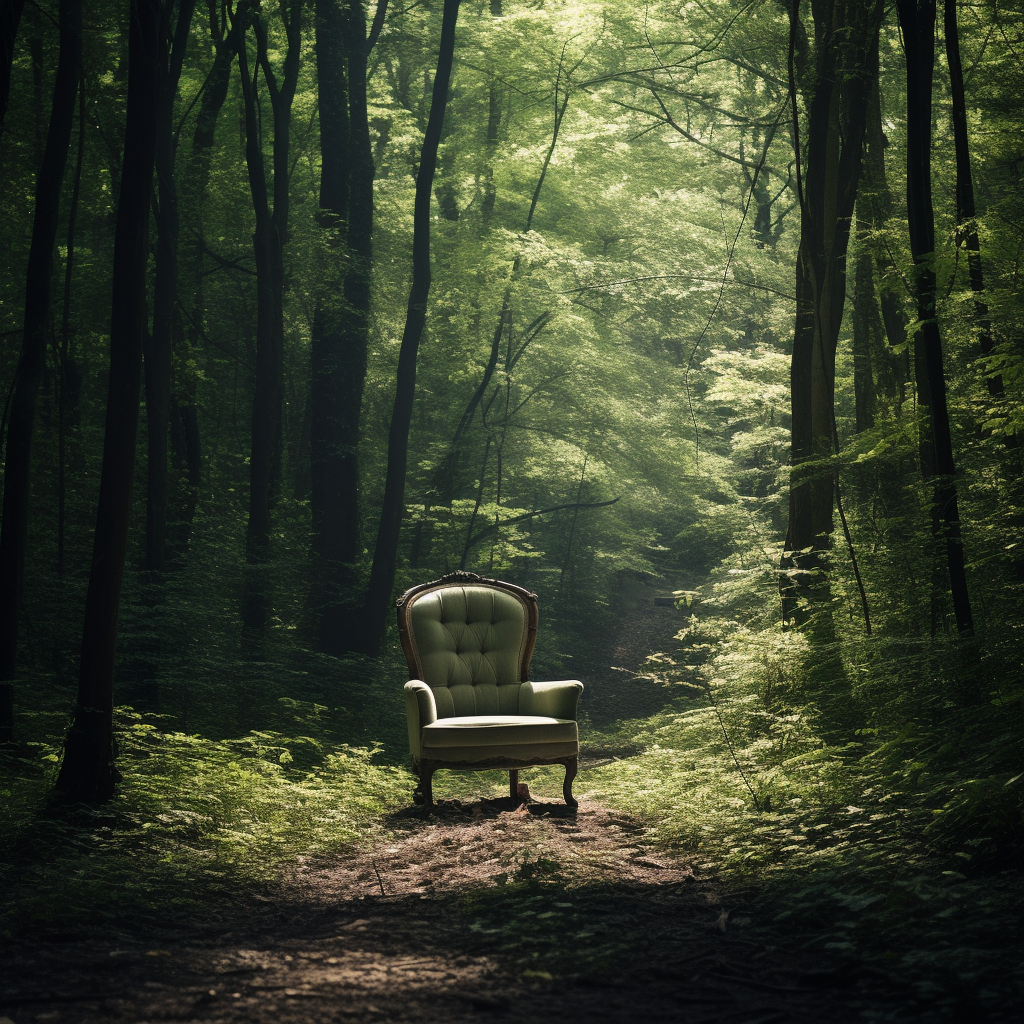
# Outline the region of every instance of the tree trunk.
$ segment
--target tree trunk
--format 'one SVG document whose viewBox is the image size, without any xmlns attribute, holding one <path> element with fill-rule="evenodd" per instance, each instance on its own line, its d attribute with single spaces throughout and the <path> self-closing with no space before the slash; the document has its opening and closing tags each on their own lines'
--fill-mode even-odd
<svg viewBox="0 0 1024 1024">
<path fill-rule="evenodd" d="M 881 0 L 865 4 L 849 0 L 843 3 L 814 0 L 815 46 L 814 92 L 809 105 L 806 175 L 799 187 L 801 206 L 801 235 L 796 272 L 797 309 L 791 370 L 792 431 L 789 524 L 780 581 L 786 620 L 799 613 L 797 595 L 803 593 L 816 603 L 827 584 L 827 557 L 832 535 L 835 485 L 834 470 L 826 463 L 835 446 L 834 411 L 835 356 L 845 300 L 847 253 L 852 215 L 860 176 L 866 120 L 864 95 L 871 51 L 876 48 L 883 9 Z M 799 0 L 792 9 L 792 32 L 795 39 Z"/>
<path fill-rule="evenodd" d="M 247 169 L 256 222 L 253 241 L 257 278 L 256 366 L 251 425 L 250 494 L 247 534 L 247 559 L 255 569 L 248 581 L 242 617 L 248 627 L 263 628 L 270 613 L 270 599 L 260 567 L 268 561 L 272 504 L 281 476 L 284 324 L 283 316 L 284 254 L 288 220 L 288 163 L 291 108 L 299 70 L 301 0 L 293 0 L 282 11 L 289 43 L 280 87 L 269 63 L 266 27 L 261 15 L 246 5 L 236 15 L 242 27 L 238 53 L 245 111 Z M 257 81 L 259 70 L 263 73 L 273 117 L 273 210 L 263 159 L 262 140 L 257 109 Z M 252 19 L 256 38 L 258 66 L 250 77 L 244 29 L 248 19 Z"/>
<path fill-rule="evenodd" d="M 113 682 L 119 600 L 128 539 L 142 369 L 142 349 L 146 323 L 146 274 L 150 204 L 155 155 L 160 66 L 160 3 L 156 0 L 132 0 L 130 12 L 128 93 L 123 159 L 114 248 L 109 380 L 101 479 L 81 652 L 78 698 L 73 723 L 67 736 L 56 788 L 66 800 L 102 802 L 111 796 L 119 776 L 114 761 L 113 712 Z"/>
<path fill-rule="evenodd" d="M 961 537 L 954 463 L 947 406 L 942 346 L 936 316 L 936 283 L 932 260 L 935 246 L 931 178 L 931 97 L 934 59 L 936 0 L 898 0 L 897 8 L 904 39 L 907 67 L 907 194 L 909 235 L 915 264 L 919 328 L 915 348 L 919 374 L 919 404 L 927 408 L 928 445 L 922 448 L 922 473 L 933 485 L 933 528 L 945 544 L 951 596 L 957 628 L 962 637 L 973 635 L 973 618 L 966 578 L 964 552 Z"/>
<path fill-rule="evenodd" d="M 501 117 L 502 101 L 502 93 L 497 77 L 492 75 L 488 87 L 488 117 L 485 136 L 483 180 L 481 206 L 481 219 L 485 230 L 489 227 L 496 200 L 496 188 L 494 182 L 494 159 L 496 154 Z M 502 0 L 491 0 L 490 11 L 493 17 L 503 17 Z"/>
<path fill-rule="evenodd" d="M 28 46 L 32 68 L 32 116 L 34 150 L 33 157 L 35 164 L 40 164 L 42 160 L 44 143 L 43 129 L 44 119 L 44 50 L 42 38 L 36 35 L 31 35 L 28 40 Z"/>
<path fill-rule="evenodd" d="M 945 46 L 950 78 L 952 119 L 956 162 L 956 207 L 959 238 L 966 245 L 970 285 L 975 297 L 974 303 L 979 345 L 984 356 L 990 355 L 994 348 L 988 307 L 983 298 L 985 287 L 976 217 L 976 208 L 969 145 L 963 75 L 959 44 L 956 0 L 945 0 L 944 19 Z M 1004 391 L 1001 375 L 989 373 L 985 378 L 989 395 L 994 398 L 1002 398 Z"/>
<path fill-rule="evenodd" d="M 885 176 L 884 153 L 885 141 L 881 121 L 878 46 L 872 46 L 868 51 L 864 71 L 867 86 L 866 121 L 861 178 L 856 205 L 856 229 L 857 255 L 854 276 L 853 317 L 853 347 L 856 431 L 860 432 L 874 425 L 880 399 L 887 400 L 898 410 L 902 399 L 902 374 L 895 364 L 897 357 L 888 351 L 884 342 L 885 328 L 883 319 L 886 302 L 892 303 L 893 295 L 883 295 L 880 303 L 876 293 L 875 270 L 888 256 L 883 247 L 872 244 L 872 232 L 883 227 L 890 214 L 891 202 Z M 901 344 L 906 340 L 905 324 L 901 319 L 902 310 L 896 307 L 892 328 L 899 334 L 889 340 L 892 345 Z"/>
<path fill-rule="evenodd" d="M 209 7 L 211 40 L 214 47 L 214 60 L 207 78 L 195 124 L 187 167 L 178 184 L 181 197 L 179 211 L 183 216 L 183 246 L 179 253 L 184 264 L 179 278 L 189 293 L 181 297 L 182 307 L 190 312 L 191 325 L 181 341 L 193 350 L 205 315 L 204 288 L 204 262 L 206 247 L 204 228 L 204 207 L 208 190 L 216 125 L 230 85 L 232 65 L 236 56 L 240 34 L 238 27 L 229 25 L 227 15 L 219 16 L 217 6 Z M 197 375 L 191 373 L 173 382 L 171 435 L 176 459 L 187 469 L 187 493 L 170 538 L 172 550 L 180 553 L 187 549 L 201 478 L 201 449 L 196 402 Z"/>
<path fill-rule="evenodd" d="M 876 324 L 880 322 L 874 291 L 874 260 L 866 242 L 868 229 L 858 211 L 856 227 L 859 245 L 855 266 L 854 278 L 852 347 L 854 371 L 855 413 L 855 431 L 861 433 L 874 425 L 876 399 L 872 355 Z"/>
<path fill-rule="evenodd" d="M 15 41 L 24 6 L 24 0 L 0 0 L 0 132 L 2 132 L 6 111 L 9 103 L 11 70 L 13 62 Z"/>
<path fill-rule="evenodd" d="M 145 568 L 152 572 L 163 572 L 166 567 L 168 479 L 168 432 L 171 390 L 172 340 L 174 330 L 178 277 L 178 246 L 180 223 L 175 172 L 176 149 L 173 120 L 174 103 L 196 0 L 182 0 L 170 50 L 161 75 L 155 165 L 159 200 L 158 233 L 153 296 L 153 332 L 145 351 L 145 395 L 147 414 L 147 494 Z M 165 8 L 165 18 L 169 19 L 171 7 Z M 165 23 L 164 32 L 169 35 L 169 25 Z"/>
<path fill-rule="evenodd" d="M 858 193 L 858 231 L 863 217 L 865 230 L 879 231 L 886 225 L 892 213 L 892 198 L 886 176 L 884 151 L 888 143 L 883 131 L 879 85 L 877 74 L 877 50 L 872 55 L 874 62 L 874 72 L 867 95 L 867 122 L 862 180 Z M 896 415 L 900 415 L 905 399 L 905 386 L 910 374 L 910 361 L 905 347 L 907 339 L 906 316 L 902 297 L 891 288 L 882 288 L 877 296 L 887 347 L 876 346 L 871 350 L 877 396 L 891 402 Z M 864 245 L 872 251 L 879 280 L 894 270 L 892 256 L 884 244 L 868 244 Z"/>
<path fill-rule="evenodd" d="M 350 162 L 348 226 L 348 266 L 345 277 L 346 315 L 342 323 L 343 389 L 340 397 L 348 413 L 342 424 L 342 452 L 344 457 L 339 467 L 340 482 L 336 488 L 346 495 L 340 508 L 342 531 L 346 536 L 345 549 L 338 553 L 342 562 L 355 561 L 361 549 L 359 541 L 359 425 L 369 346 L 375 168 L 369 127 L 367 89 L 367 53 L 370 45 L 366 38 L 365 17 L 361 0 L 349 0 L 346 41 L 349 76 L 349 156 Z M 382 22 L 386 1 L 381 0 L 374 23 L 378 27 Z"/>
<path fill-rule="evenodd" d="M 346 241 L 348 258 L 342 286 L 328 289 L 317 304 L 311 343 L 311 504 L 319 583 L 315 597 L 319 608 L 318 647 L 326 653 L 341 654 L 355 563 L 359 556 L 359 427 L 368 350 L 374 167 L 367 118 L 365 17 L 360 0 L 349 0 L 345 11 L 329 0 L 317 0 L 317 43 L 321 138 L 321 224 L 329 231 L 332 250 L 340 255 Z M 339 261 L 335 256 L 327 279 L 336 280 Z"/>
<path fill-rule="evenodd" d="M 398 544 L 403 513 L 409 431 L 415 394 L 416 358 L 426 318 L 426 304 L 431 282 L 430 255 L 430 201 L 454 55 L 455 29 L 460 0 L 445 0 L 437 68 L 433 84 L 430 110 L 418 169 L 414 209 L 413 278 L 408 301 L 406 322 L 400 349 L 394 403 L 389 435 L 385 488 L 370 578 L 362 612 L 345 649 L 375 655 L 382 644 L 397 566 Z"/>
<path fill-rule="evenodd" d="M 71 329 L 70 316 L 72 297 L 72 286 L 76 249 L 76 229 L 80 199 L 85 150 L 86 108 L 84 90 L 84 79 L 80 76 L 78 95 L 78 141 L 76 162 L 66 237 L 67 254 L 65 259 L 61 332 L 58 354 L 58 520 L 57 569 L 58 577 L 63 578 L 65 570 L 67 431 L 73 396 L 76 404 L 81 382 L 81 376 L 71 357 Z"/>
<path fill-rule="evenodd" d="M 38 391 L 45 367 L 52 291 L 53 257 L 59 218 L 61 194 L 68 155 L 81 68 L 82 44 L 82 0 L 62 0 L 59 13 L 60 49 L 49 126 L 37 182 L 32 236 L 27 269 L 23 339 L 14 382 L 7 436 L 2 517 L 0 528 L 0 742 L 11 738 L 13 727 L 13 691 L 18 645 L 18 613 L 21 600 L 29 514 L 31 445 Z"/>
</svg>

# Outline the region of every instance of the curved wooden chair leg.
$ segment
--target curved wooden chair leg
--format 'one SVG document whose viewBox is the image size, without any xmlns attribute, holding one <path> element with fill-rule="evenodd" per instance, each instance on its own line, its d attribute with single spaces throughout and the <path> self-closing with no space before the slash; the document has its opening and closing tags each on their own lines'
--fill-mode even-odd
<svg viewBox="0 0 1024 1024">
<path fill-rule="evenodd" d="M 420 763 L 419 772 L 419 785 L 416 792 L 421 797 L 417 802 L 425 806 L 427 813 L 430 813 L 433 808 L 432 783 L 432 777 L 435 770 L 429 763 L 424 761 Z"/>
<path fill-rule="evenodd" d="M 509 772 L 509 788 L 510 796 L 514 809 L 518 807 L 519 803 L 518 794 L 518 778 L 519 774 L 517 769 L 511 769 Z"/>
<path fill-rule="evenodd" d="M 578 767 L 578 758 L 574 757 L 565 762 L 566 771 L 563 786 L 563 794 L 566 805 L 571 808 L 575 808 L 579 805 L 572 793 L 572 783 L 577 773 Z"/>
</svg>

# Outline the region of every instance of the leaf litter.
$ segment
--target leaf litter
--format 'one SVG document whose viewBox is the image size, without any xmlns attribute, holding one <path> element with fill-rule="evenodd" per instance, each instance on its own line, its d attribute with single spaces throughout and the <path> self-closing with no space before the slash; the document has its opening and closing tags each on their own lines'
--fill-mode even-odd
<svg viewBox="0 0 1024 1024">
<path fill-rule="evenodd" d="M 886 1015 L 908 996 L 831 950 L 802 948 L 778 923 L 758 920 L 694 865 L 650 844 L 640 823 L 586 798 L 575 815 L 562 804 L 483 799 L 471 802 L 441 801 L 431 816 L 415 808 L 393 814 L 375 842 L 350 854 L 297 863 L 273 890 L 259 898 L 247 895 L 232 906 L 211 908 L 203 918 L 140 921 L 102 930 L 7 941 L 1 953 L 7 968 L 0 989 L 0 1013 L 16 1024 L 47 1021 L 123 1024 L 165 1020 L 299 1024 L 342 1021 L 449 1022 L 495 1020 L 533 1024 L 568 1020 L 742 1024 L 927 1018 Z"/>
</svg>

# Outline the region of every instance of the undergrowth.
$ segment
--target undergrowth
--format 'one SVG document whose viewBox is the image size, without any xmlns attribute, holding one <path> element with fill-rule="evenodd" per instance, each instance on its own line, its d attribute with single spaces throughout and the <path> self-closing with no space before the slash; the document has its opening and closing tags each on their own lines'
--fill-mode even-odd
<svg viewBox="0 0 1024 1024">
<path fill-rule="evenodd" d="M 812 616 L 804 628 L 781 628 L 750 597 L 774 582 L 769 568 L 735 571 L 723 570 L 697 611 L 686 616 L 675 650 L 653 656 L 648 667 L 679 695 L 660 713 L 599 738 L 598 748 L 641 747 L 641 752 L 592 769 L 585 784 L 592 793 L 648 822 L 652 839 L 689 856 L 725 883 L 734 905 L 753 905 L 762 921 L 803 936 L 807 945 L 873 965 L 908 981 L 921 1005 L 941 1018 L 1000 1017 L 1007 1007 L 1024 1005 L 1024 981 L 1019 971 L 1024 913 L 1024 886 L 1019 871 L 1024 848 L 1024 758 L 1019 660 L 1013 636 L 991 636 L 967 649 L 946 637 L 875 636 L 869 642 L 855 629 L 839 629 Z"/>
<path fill-rule="evenodd" d="M 381 814 L 406 800 L 410 785 L 404 770 L 375 763 L 375 749 L 328 743 L 316 730 L 317 707 L 291 704 L 306 730 L 298 736 L 258 730 L 236 739 L 217 740 L 166 730 L 126 708 L 118 712 L 121 782 L 111 803 L 99 808 L 68 808 L 49 803 L 59 748 L 55 738 L 37 740 L 28 746 L 33 755 L 4 758 L 0 786 L 3 799 L 0 826 L 0 884 L 5 892 L 0 927 L 8 937 L 26 927 L 38 932 L 74 932 L 99 919 L 113 923 L 187 913 L 222 898 L 236 899 L 268 888 L 286 864 L 335 852 L 379 834 Z"/>
</svg>

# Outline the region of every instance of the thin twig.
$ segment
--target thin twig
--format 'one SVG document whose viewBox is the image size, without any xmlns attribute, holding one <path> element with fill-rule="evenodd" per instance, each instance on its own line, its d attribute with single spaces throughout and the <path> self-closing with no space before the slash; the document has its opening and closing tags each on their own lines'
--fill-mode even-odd
<svg viewBox="0 0 1024 1024">
<path fill-rule="evenodd" d="M 711 706 L 715 713 L 733 761 L 740 776 L 752 799 L 755 809 L 760 813 L 762 809 L 759 799 L 755 793 L 739 760 L 713 691 L 710 680 L 705 687 Z"/>
</svg>

